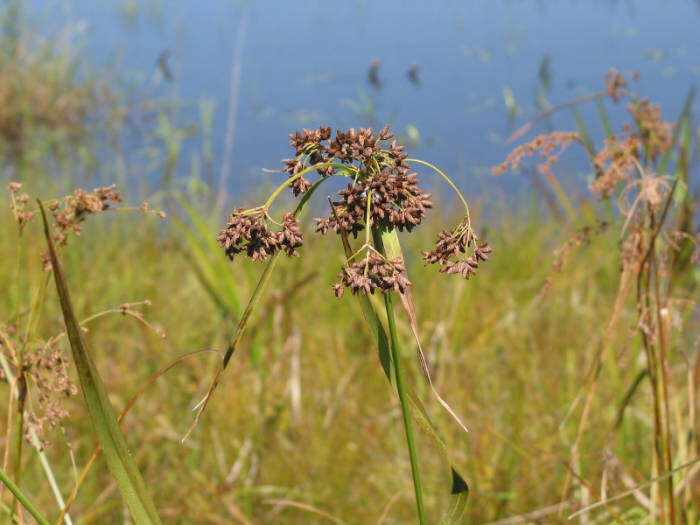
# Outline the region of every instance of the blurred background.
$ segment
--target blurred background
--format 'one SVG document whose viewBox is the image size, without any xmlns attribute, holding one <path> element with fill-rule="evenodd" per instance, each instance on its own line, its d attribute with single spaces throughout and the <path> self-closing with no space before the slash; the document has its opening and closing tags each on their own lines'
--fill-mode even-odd
<svg viewBox="0 0 700 525">
<path fill-rule="evenodd" d="M 390 124 L 415 156 L 440 160 L 440 166 L 454 176 L 471 198 L 476 194 L 519 191 L 531 183 L 517 176 L 492 177 L 491 167 L 501 162 L 510 148 L 506 141 L 518 127 L 552 106 L 604 90 L 603 79 L 609 69 L 641 73 L 637 90 L 661 105 L 666 119 L 676 119 L 690 89 L 700 78 L 700 38 L 697 34 L 700 10 L 696 1 L 663 2 L 600 0 L 589 2 L 562 1 L 430 2 L 242 2 L 215 0 L 199 3 L 158 0 L 72 1 L 26 1 L 17 17 L 34 29 L 31 46 L 43 44 L 80 57 L 76 65 L 83 75 L 91 72 L 122 96 L 130 119 L 159 103 L 158 122 L 126 140 L 130 147 L 122 168 L 127 177 L 157 179 L 163 176 L 162 150 L 176 146 L 182 151 L 174 167 L 175 176 L 190 176 L 194 170 L 218 182 L 223 177 L 229 190 L 238 194 L 261 180 L 261 168 L 278 168 L 278 159 L 288 154 L 287 134 L 295 129 L 323 124 L 343 128 Z M 564 179 L 586 183 L 587 158 L 574 155 L 563 160 Z M 572 111 L 562 111 L 540 122 L 540 129 L 576 130 Z M 596 105 L 590 102 L 578 108 L 584 120 L 597 119 Z M 595 139 L 604 136 L 601 125 L 589 129 Z M 622 107 L 611 117 L 617 125 L 626 113 Z"/>
</svg>

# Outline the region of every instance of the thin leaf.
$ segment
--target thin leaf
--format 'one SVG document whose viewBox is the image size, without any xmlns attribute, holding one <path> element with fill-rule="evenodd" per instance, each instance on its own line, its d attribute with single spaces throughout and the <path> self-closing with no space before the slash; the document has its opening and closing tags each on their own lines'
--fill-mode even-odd
<svg viewBox="0 0 700 525">
<path fill-rule="evenodd" d="M 680 114 L 674 127 L 672 142 L 670 146 L 662 158 L 659 165 L 657 172 L 661 174 L 665 173 L 669 162 L 670 162 L 672 153 L 680 135 L 681 129 L 680 125 L 682 121 L 689 118 L 690 113 L 695 95 L 695 87 L 692 86 L 687 96 Z"/>
<path fill-rule="evenodd" d="M 46 518 L 40 513 L 27 497 L 8 475 L 5 472 L 1 467 L 0 469 L 0 480 L 10 491 L 25 508 L 37 521 L 41 525 L 50 525 Z"/>
<path fill-rule="evenodd" d="M 74 313 L 65 277 L 52 240 L 45 212 L 42 203 L 38 201 L 41 212 L 50 259 L 74 362 L 78 373 L 82 392 L 86 402 L 93 429 L 103 450 L 107 465 L 136 523 L 141 524 L 160 523 L 155 506 L 134 460 L 130 454 L 124 437 L 118 424 L 115 412 L 109 400 L 102 381 L 89 353 L 79 325 Z"/>
<path fill-rule="evenodd" d="M 606 109 L 604 104 L 601 99 L 596 99 L 596 105 L 598 112 L 605 134 L 606 138 L 608 138 L 613 135 L 612 127 L 611 126 L 609 116 Z"/>
<path fill-rule="evenodd" d="M 594 157 L 595 147 L 584 121 L 580 113 L 577 108 L 572 108 L 572 113 L 574 117 L 577 129 L 582 140 L 583 144 L 589 155 L 592 159 Z"/>
<path fill-rule="evenodd" d="M 218 385 L 222 375 L 238 345 L 246 329 L 253 311 L 257 305 L 273 273 L 281 252 L 277 252 L 270 257 L 264 270 L 251 296 L 247 305 L 240 318 L 233 336 L 229 344 L 221 364 L 218 369 L 214 378 L 205 396 L 198 404 L 195 408 L 197 411 L 195 419 L 182 439 L 183 442 L 187 439 L 197 425 L 212 396 Z M 295 218 L 300 215 L 307 203 L 318 187 L 325 179 L 320 179 L 305 193 L 294 211 Z"/>
</svg>

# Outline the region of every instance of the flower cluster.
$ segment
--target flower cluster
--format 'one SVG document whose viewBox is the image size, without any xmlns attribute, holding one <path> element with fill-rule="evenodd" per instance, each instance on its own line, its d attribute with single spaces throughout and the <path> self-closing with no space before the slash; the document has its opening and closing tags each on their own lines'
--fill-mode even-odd
<svg viewBox="0 0 700 525">
<path fill-rule="evenodd" d="M 605 80 L 606 93 L 611 97 L 614 102 L 618 102 L 620 97 L 627 94 L 627 83 L 623 75 L 619 73 L 615 68 L 611 68 L 607 74 Z"/>
<path fill-rule="evenodd" d="M 540 135 L 528 143 L 522 145 L 515 148 L 508 156 L 504 162 L 492 169 L 493 173 L 497 175 L 503 174 L 508 169 L 517 169 L 523 158 L 533 156 L 538 151 L 542 160 L 542 169 L 547 170 L 557 161 L 559 157 L 569 146 L 574 141 L 582 142 L 580 135 L 575 132 L 555 132 L 545 135 Z"/>
<path fill-rule="evenodd" d="M 368 250 L 364 259 L 347 265 L 339 275 L 341 282 L 333 286 L 333 290 L 338 298 L 342 298 L 345 287 L 349 288 L 353 294 L 360 294 L 364 295 L 373 294 L 377 289 L 385 293 L 391 291 L 403 293 L 411 284 L 407 277 L 404 262 L 399 258 L 388 260 L 376 252 Z"/>
<path fill-rule="evenodd" d="M 330 198 L 331 208 L 328 216 L 316 219 L 316 231 L 324 235 L 331 229 L 341 236 L 346 246 L 349 237 L 357 238 L 360 232 L 365 232 L 366 241 L 357 253 L 366 252 L 362 261 L 349 262 L 340 274 L 340 282 L 333 287 L 339 298 L 347 287 L 355 294 L 373 294 L 374 290 L 404 292 L 410 285 L 402 259 L 389 259 L 384 252 L 376 249 L 371 242 L 371 230 L 411 231 L 423 221 L 432 205 L 430 195 L 421 191 L 418 175 L 411 170 L 405 148 L 397 143 L 388 125 L 376 134 L 372 128 L 337 130 L 334 139 L 331 128 L 322 126 L 316 129 L 304 129 L 288 136 L 296 157 L 283 160 L 282 172 L 288 176 L 287 183 L 295 197 L 309 192 L 313 185 L 304 175 L 315 172 L 322 177 L 316 184 L 331 176 L 338 175 L 350 180 L 334 199 Z M 227 225 L 219 234 L 218 241 L 230 259 L 241 252 L 254 260 L 262 261 L 281 250 L 293 256 L 303 240 L 294 215 L 287 213 L 281 231 L 272 231 L 268 225 L 270 206 L 284 188 L 282 184 L 262 206 L 245 210 L 237 207 L 230 216 Z M 430 258 L 439 263 L 443 272 L 460 274 L 467 278 L 474 273 L 479 261 L 487 260 L 490 249 L 486 243 L 476 246 L 476 237 L 468 226 L 456 243 L 463 243 L 461 254 L 474 239 L 473 255 L 462 260 L 450 260 L 460 249 L 447 254 L 445 243 L 439 244 Z"/>
<path fill-rule="evenodd" d="M 492 250 L 487 242 L 480 243 L 468 224 L 463 223 L 455 229 L 451 231 L 444 229 L 438 235 L 435 247 L 432 251 L 423 251 L 423 259 L 425 264 L 438 264 L 442 273 L 461 275 L 465 279 L 469 279 L 471 275 L 475 275 L 480 261 L 487 261 Z M 465 254 L 467 249 L 475 244 L 473 255 L 459 259 L 460 255 Z"/>
<path fill-rule="evenodd" d="M 274 232 L 269 229 L 265 212 L 259 208 L 247 212 L 241 208 L 237 208 L 229 217 L 226 227 L 220 231 L 217 240 L 224 249 L 227 256 L 232 260 L 235 255 L 245 252 L 247 256 L 256 261 L 263 261 L 272 255 L 281 250 L 289 256 L 298 256 L 296 249 L 302 246 L 303 238 L 298 222 L 293 213 L 289 212 L 284 216 L 281 230 Z"/>
<path fill-rule="evenodd" d="M 647 99 L 628 104 L 628 108 L 638 126 L 640 139 L 644 145 L 649 161 L 653 161 L 670 149 L 673 140 L 672 136 L 673 125 L 662 120 L 659 106 L 655 106 Z"/>
<path fill-rule="evenodd" d="M 24 356 L 24 367 L 26 375 L 33 385 L 33 404 L 27 415 L 27 429 L 32 428 L 40 439 L 45 429 L 53 429 L 63 419 L 69 415 L 63 404 L 64 400 L 78 393 L 78 389 L 68 375 L 68 364 L 59 348 L 41 346 Z M 30 437 L 27 432 L 26 438 L 31 441 Z M 45 446 L 43 439 L 40 445 Z"/>
<path fill-rule="evenodd" d="M 76 189 L 72 194 L 61 200 L 51 202 L 48 206 L 55 220 L 54 225 L 54 241 L 60 245 L 65 245 L 67 241 L 67 234 L 72 231 L 79 236 L 82 232 L 82 228 L 80 224 L 87 216 L 104 211 L 110 208 L 111 204 L 122 203 L 123 199 L 115 184 L 104 188 L 97 188 L 89 193 L 81 189 Z"/>
<path fill-rule="evenodd" d="M 333 211 L 329 217 L 316 219 L 318 232 L 325 234 L 330 227 L 337 233 L 351 234 L 355 236 L 366 227 L 365 222 L 369 211 L 369 228 L 388 223 L 401 231 L 406 230 L 410 231 L 425 218 L 427 209 L 431 208 L 430 194 L 423 193 L 418 186 L 417 174 L 399 170 L 386 169 L 378 173 L 350 184 L 345 189 L 338 192 L 340 199 L 332 203 Z"/>
<path fill-rule="evenodd" d="M 10 193 L 12 202 L 11 205 L 11 209 L 19 227 L 20 233 L 24 227 L 33 217 L 36 212 L 33 210 L 26 210 L 26 205 L 30 199 L 29 195 L 25 193 L 19 194 L 18 193 L 22 186 L 22 184 L 17 182 L 11 182 L 8 186 Z"/>
<path fill-rule="evenodd" d="M 626 181 L 631 177 L 638 164 L 639 151 L 641 144 L 638 135 L 629 132 L 626 136 L 622 134 L 612 135 L 605 140 L 605 145 L 596 155 L 592 161 L 596 172 L 596 179 L 591 185 L 591 190 L 600 197 L 610 197 L 617 187 L 618 183 Z"/>
</svg>

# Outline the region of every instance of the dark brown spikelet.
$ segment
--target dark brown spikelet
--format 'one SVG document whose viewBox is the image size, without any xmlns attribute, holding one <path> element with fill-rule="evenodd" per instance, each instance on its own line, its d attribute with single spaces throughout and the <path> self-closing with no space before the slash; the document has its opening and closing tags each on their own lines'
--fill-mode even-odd
<svg viewBox="0 0 700 525">
<path fill-rule="evenodd" d="M 423 259 L 425 264 L 436 264 L 440 266 L 440 272 L 450 274 L 458 274 L 467 279 L 476 274 L 479 262 L 485 262 L 489 260 L 489 254 L 493 251 L 486 241 L 478 244 L 474 247 L 473 255 L 462 259 L 458 258 L 461 254 L 465 254 L 470 246 L 478 241 L 465 219 L 457 228 L 451 231 L 443 229 L 438 235 L 435 247 L 432 251 L 423 251 Z"/>
<path fill-rule="evenodd" d="M 303 245 L 303 235 L 299 227 L 298 221 L 293 212 L 289 212 L 284 215 L 282 226 L 282 230 L 277 234 L 280 245 L 288 256 L 297 256 L 300 254 L 295 250 Z"/>
<path fill-rule="evenodd" d="M 341 282 L 332 287 L 337 298 L 342 298 L 344 287 L 349 288 L 353 294 L 360 294 L 364 295 L 373 294 L 376 289 L 384 293 L 392 291 L 403 293 L 411 284 L 406 276 L 404 262 L 399 258 L 388 260 L 374 252 L 368 252 L 363 260 L 352 263 L 345 267 L 339 275 Z"/>
<path fill-rule="evenodd" d="M 232 260 L 234 256 L 243 252 L 254 261 L 263 261 L 278 251 L 283 250 L 289 257 L 298 255 L 296 249 L 302 245 L 303 237 L 296 218 L 293 213 L 287 213 L 284 217 L 281 231 L 273 232 L 267 226 L 263 211 L 246 212 L 239 207 L 230 214 L 226 227 L 220 231 L 217 240 L 224 249 L 227 257 Z"/>
<path fill-rule="evenodd" d="M 410 231 L 426 217 L 426 210 L 431 208 L 430 194 L 423 193 L 419 187 L 417 174 L 408 172 L 407 168 L 394 166 L 378 173 L 368 174 L 354 183 L 348 184 L 347 188 L 338 192 L 340 199 L 333 202 L 334 211 L 327 219 L 317 219 L 317 231 L 324 233 L 331 227 L 336 233 L 351 234 L 356 237 L 359 232 L 365 229 L 368 203 L 368 195 L 371 195 L 369 222 L 370 228 L 386 223 L 401 231 L 405 230 Z"/>
</svg>

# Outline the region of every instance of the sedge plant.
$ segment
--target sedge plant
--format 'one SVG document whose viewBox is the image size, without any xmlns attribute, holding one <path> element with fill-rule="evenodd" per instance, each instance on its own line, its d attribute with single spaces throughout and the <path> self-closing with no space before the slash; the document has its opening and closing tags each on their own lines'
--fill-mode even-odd
<svg viewBox="0 0 700 525">
<path fill-rule="evenodd" d="M 303 243 L 298 217 L 306 204 L 324 182 L 334 177 L 344 177 L 348 184 L 331 200 L 328 216 L 316 218 L 316 233 L 335 232 L 340 238 L 347 259 L 331 289 L 337 298 L 342 298 L 347 289 L 360 300 L 365 318 L 378 345 L 380 362 L 398 395 L 412 474 L 418 520 L 421 524 L 428 521 L 424 505 L 418 453 L 414 439 L 411 414 L 449 460 L 447 449 L 427 417 L 418 399 L 408 386 L 401 361 L 400 340 L 397 332 L 394 296 L 398 296 L 407 313 L 418 344 L 421 369 L 432 386 L 425 358 L 421 349 L 409 279 L 397 232 L 411 233 L 424 219 L 431 206 L 430 195 L 420 190 L 418 175 L 411 171 L 413 165 L 425 166 L 435 171 L 455 190 L 464 208 L 464 217 L 455 227 L 441 231 L 433 250 L 423 252 L 424 263 L 437 265 L 441 273 L 458 275 L 467 280 L 475 274 L 480 263 L 488 260 L 491 249 L 486 242 L 480 242 L 473 228 L 466 200 L 449 177 L 429 162 L 409 158 L 387 127 L 376 133 L 371 129 L 338 131 L 333 139 L 330 127 L 321 127 L 289 135 L 296 156 L 284 160 L 282 172 L 288 177 L 262 205 L 247 209 L 235 208 L 216 239 L 230 259 L 243 255 L 267 265 L 232 338 L 220 369 L 207 395 L 200 406 L 199 418 L 242 336 L 249 318 L 258 301 L 280 255 L 297 256 Z M 453 500 L 442 521 L 448 523 L 460 521 L 464 509 L 468 487 L 456 469 L 452 466 L 452 488 Z M 276 200 L 288 187 L 300 201 L 295 210 L 284 213 L 281 219 L 275 219 L 271 209 Z M 432 387 L 440 402 L 459 423 L 456 414 Z M 383 303 L 370 300 L 375 293 L 383 296 Z"/>
</svg>

